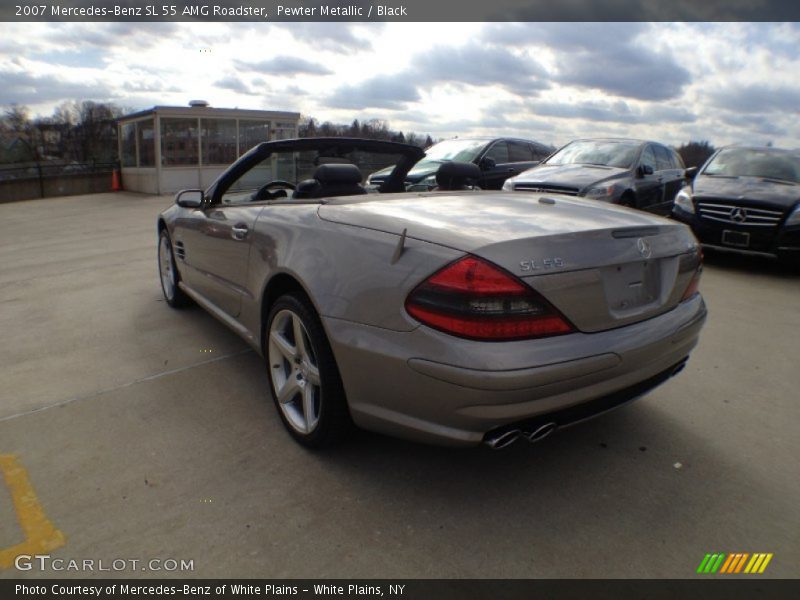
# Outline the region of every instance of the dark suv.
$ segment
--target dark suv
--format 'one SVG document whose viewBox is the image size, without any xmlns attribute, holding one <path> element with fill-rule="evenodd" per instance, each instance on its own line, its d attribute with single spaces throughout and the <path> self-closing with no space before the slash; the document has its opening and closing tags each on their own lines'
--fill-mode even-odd
<svg viewBox="0 0 800 600">
<path fill-rule="evenodd" d="M 690 184 L 677 195 L 673 217 L 690 225 L 698 238 L 705 245 L 717 246 L 744 251 L 768 253 L 800 266 L 800 152 L 774 148 L 728 147 L 719 150 L 708 160 Z"/>
<path fill-rule="evenodd" d="M 506 181 L 503 189 L 508 190 L 561 193 L 624 205 L 666 215 L 671 212 L 674 198 L 685 183 L 686 171 L 682 158 L 673 150 L 657 142 L 625 139 L 583 139 L 570 142 L 537 166 Z"/>
<path fill-rule="evenodd" d="M 406 177 L 406 184 L 411 189 L 426 190 L 436 186 L 435 175 L 440 165 L 447 161 L 470 162 L 477 164 L 481 171 L 481 176 L 475 184 L 482 189 L 500 189 L 506 179 L 534 166 L 541 160 L 549 156 L 553 148 L 534 141 L 512 138 L 468 137 L 470 138 L 456 138 L 439 142 L 425 149 L 426 156 L 409 171 Z M 391 166 L 374 173 L 367 177 L 366 184 L 373 187 L 378 187 L 395 167 Z"/>
</svg>

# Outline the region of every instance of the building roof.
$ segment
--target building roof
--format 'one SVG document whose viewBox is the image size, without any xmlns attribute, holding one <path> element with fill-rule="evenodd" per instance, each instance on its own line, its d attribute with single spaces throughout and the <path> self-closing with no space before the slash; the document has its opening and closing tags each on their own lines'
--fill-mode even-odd
<svg viewBox="0 0 800 600">
<path fill-rule="evenodd" d="M 218 108 L 207 106 L 156 106 L 152 108 L 128 114 L 121 117 L 117 121 L 129 121 L 156 114 L 171 117 L 205 117 L 228 118 L 245 118 L 298 121 L 300 117 L 300 112 L 277 111 L 230 108 Z"/>
</svg>

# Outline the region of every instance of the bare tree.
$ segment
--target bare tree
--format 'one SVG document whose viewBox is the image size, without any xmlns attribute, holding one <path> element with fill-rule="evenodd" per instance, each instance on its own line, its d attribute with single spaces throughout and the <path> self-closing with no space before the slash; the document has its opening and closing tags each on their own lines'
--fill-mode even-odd
<svg viewBox="0 0 800 600">
<path fill-rule="evenodd" d="M 3 161 L 8 162 L 39 161 L 39 154 L 37 150 L 37 137 L 35 127 L 31 121 L 29 107 L 13 104 L 4 112 L 1 122 L 0 131 L 2 133 Z"/>
<path fill-rule="evenodd" d="M 676 150 L 683 160 L 686 167 L 699 167 L 717 150 L 707 141 L 691 141 L 680 146 Z"/>
</svg>

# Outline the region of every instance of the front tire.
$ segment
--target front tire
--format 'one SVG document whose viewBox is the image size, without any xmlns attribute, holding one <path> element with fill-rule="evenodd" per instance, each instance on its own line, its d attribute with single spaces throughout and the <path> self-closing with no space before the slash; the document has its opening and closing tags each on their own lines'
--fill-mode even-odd
<svg viewBox="0 0 800 600">
<path fill-rule="evenodd" d="M 172 249 L 171 241 L 167 230 L 163 229 L 159 234 L 158 257 L 159 273 L 161 284 L 162 292 L 168 305 L 174 308 L 181 308 L 191 304 L 191 299 L 179 288 L 180 275 L 177 269 Z"/>
<path fill-rule="evenodd" d="M 353 428 L 340 375 L 321 322 L 310 302 L 303 296 L 297 293 L 290 293 L 280 297 L 271 308 L 267 321 L 265 335 L 265 355 L 272 396 L 282 421 L 289 432 L 299 443 L 311 448 L 321 448 L 342 440 Z"/>
</svg>

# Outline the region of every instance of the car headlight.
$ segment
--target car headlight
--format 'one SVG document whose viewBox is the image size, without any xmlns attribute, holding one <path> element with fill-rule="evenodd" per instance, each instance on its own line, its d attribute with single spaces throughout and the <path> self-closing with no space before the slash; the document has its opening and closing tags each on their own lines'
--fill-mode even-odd
<svg viewBox="0 0 800 600">
<path fill-rule="evenodd" d="M 691 193 L 688 189 L 684 189 L 679 192 L 675 198 L 674 206 L 689 214 L 695 214 L 695 209 L 691 194 Z"/>
<path fill-rule="evenodd" d="M 503 183 L 502 190 L 505 191 L 514 191 L 514 178 L 509 178 Z"/>
<path fill-rule="evenodd" d="M 591 199 L 600 200 L 609 200 L 613 198 L 615 194 L 615 186 L 613 185 L 604 185 L 591 187 L 585 190 L 581 195 Z"/>
<path fill-rule="evenodd" d="M 794 208 L 794 209 L 790 214 L 785 223 L 784 226 L 791 226 L 800 225 L 800 204 Z"/>
<path fill-rule="evenodd" d="M 425 192 L 433 190 L 437 185 L 436 180 L 436 176 L 437 175 L 433 174 L 415 183 L 406 183 L 405 190 L 411 192 Z"/>
</svg>

